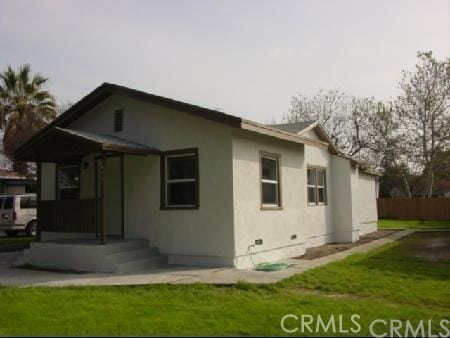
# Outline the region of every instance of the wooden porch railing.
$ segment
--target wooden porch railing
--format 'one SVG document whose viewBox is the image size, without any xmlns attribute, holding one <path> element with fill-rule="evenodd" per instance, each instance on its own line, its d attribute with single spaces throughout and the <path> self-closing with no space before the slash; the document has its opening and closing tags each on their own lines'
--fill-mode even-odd
<svg viewBox="0 0 450 338">
<path fill-rule="evenodd" d="M 42 231 L 70 232 L 93 233 L 98 231 L 99 220 L 100 200 L 98 199 L 80 199 L 76 200 L 60 200 L 56 201 L 52 200 L 44 200 L 40 201 L 38 206 L 39 210 L 39 223 Z"/>
</svg>

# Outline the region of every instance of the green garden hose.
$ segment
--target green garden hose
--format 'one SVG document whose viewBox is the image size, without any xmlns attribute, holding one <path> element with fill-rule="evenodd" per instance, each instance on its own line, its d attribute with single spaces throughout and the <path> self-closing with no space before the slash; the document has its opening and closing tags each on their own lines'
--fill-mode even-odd
<svg viewBox="0 0 450 338">
<path fill-rule="evenodd" d="M 249 245 L 248 248 L 247 255 L 249 256 L 250 260 L 253 265 L 255 270 L 258 271 L 268 271 L 266 272 L 274 271 L 278 271 L 289 267 L 289 265 L 285 263 L 265 263 L 255 264 L 253 260 L 251 255 L 250 248 L 254 246 L 255 245 Z"/>
<path fill-rule="evenodd" d="M 260 263 L 255 266 L 255 270 L 258 271 L 278 271 L 289 267 L 289 265 L 285 263 Z"/>
</svg>

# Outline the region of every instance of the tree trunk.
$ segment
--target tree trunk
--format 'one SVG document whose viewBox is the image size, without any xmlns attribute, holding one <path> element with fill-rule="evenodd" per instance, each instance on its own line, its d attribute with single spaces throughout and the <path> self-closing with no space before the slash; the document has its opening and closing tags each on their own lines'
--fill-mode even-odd
<svg viewBox="0 0 450 338">
<path fill-rule="evenodd" d="M 432 197 L 433 189 L 434 179 L 434 175 L 432 167 L 430 165 L 429 185 L 428 194 L 428 198 L 430 198 Z"/>
<path fill-rule="evenodd" d="M 404 175 L 403 178 L 406 190 L 408 197 L 408 198 L 412 198 L 412 197 L 409 184 L 406 177 Z"/>
</svg>

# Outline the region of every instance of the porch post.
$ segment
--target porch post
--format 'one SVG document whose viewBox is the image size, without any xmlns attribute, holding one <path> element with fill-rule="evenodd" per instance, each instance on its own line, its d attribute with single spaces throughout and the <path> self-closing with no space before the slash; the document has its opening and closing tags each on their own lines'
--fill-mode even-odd
<svg viewBox="0 0 450 338">
<path fill-rule="evenodd" d="M 41 166 L 41 162 L 37 162 L 36 165 L 36 174 L 37 178 L 36 187 L 36 198 L 37 208 L 36 212 L 37 224 L 36 241 L 40 242 L 41 240 L 41 229 L 42 231 L 41 222 L 41 193 L 42 179 L 41 177 L 42 173 Z"/>
<path fill-rule="evenodd" d="M 100 218 L 101 240 L 101 244 L 104 244 L 106 240 L 106 231 L 105 212 L 106 208 L 105 203 L 105 181 L 106 161 L 106 157 L 105 153 L 102 153 L 101 158 L 100 182 Z"/>
<path fill-rule="evenodd" d="M 99 201 L 98 182 L 99 176 L 98 163 L 98 159 L 96 156 L 94 159 L 95 184 L 95 200 L 97 201 L 96 208 L 99 209 L 99 204 L 98 199 Z M 98 239 L 100 235 L 100 218 L 99 211 L 101 210 L 97 210 L 96 229 L 96 238 Z"/>
<path fill-rule="evenodd" d="M 120 159 L 120 167 L 121 173 L 120 171 L 121 179 L 121 236 L 123 240 L 125 236 L 125 218 L 124 211 L 125 207 L 124 192 L 125 189 L 124 184 L 124 156 L 125 155 L 121 154 Z"/>
</svg>

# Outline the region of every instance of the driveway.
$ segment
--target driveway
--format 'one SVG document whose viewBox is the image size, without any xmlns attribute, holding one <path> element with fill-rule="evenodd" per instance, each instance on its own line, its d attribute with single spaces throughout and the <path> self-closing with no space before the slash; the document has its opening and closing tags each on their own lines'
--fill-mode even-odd
<svg viewBox="0 0 450 338">
<path fill-rule="evenodd" d="M 215 268 L 174 266 L 158 269 L 153 269 L 137 274 L 74 273 L 55 272 L 11 267 L 21 252 L 0 253 L 0 285 L 11 286 L 67 286 L 71 285 L 78 286 L 107 285 L 138 285 L 167 283 L 180 284 L 201 282 L 211 284 L 231 284 L 240 281 L 245 281 L 251 283 L 274 283 L 298 273 L 345 258 L 354 253 L 367 251 L 404 237 L 414 232 L 414 230 L 404 230 L 383 238 L 334 254 L 312 260 L 302 259 L 289 259 L 282 261 L 291 265 L 288 268 L 280 271 L 268 272 L 230 268 Z"/>
</svg>

